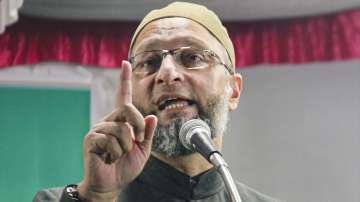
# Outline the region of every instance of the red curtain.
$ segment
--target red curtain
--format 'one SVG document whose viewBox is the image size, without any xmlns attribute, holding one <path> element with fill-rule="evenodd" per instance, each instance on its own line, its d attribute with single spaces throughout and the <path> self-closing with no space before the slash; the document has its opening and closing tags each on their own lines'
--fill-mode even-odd
<svg viewBox="0 0 360 202">
<path fill-rule="evenodd" d="M 237 67 L 246 67 L 258 64 L 303 63 L 319 61 L 346 60 L 360 58 L 360 9 L 355 9 L 334 14 L 319 16 L 293 19 L 241 22 L 225 22 L 235 46 Z M 8 28 L 5 33 L 0 35 L 0 67 L 5 67 L 23 64 L 31 64 L 44 61 L 57 61 L 72 62 L 87 65 L 94 65 L 106 68 L 112 68 L 120 66 L 122 60 L 127 58 L 127 52 L 131 37 L 138 22 L 121 22 L 71 21 L 42 19 L 31 17 L 21 16 L 19 22 Z"/>
</svg>

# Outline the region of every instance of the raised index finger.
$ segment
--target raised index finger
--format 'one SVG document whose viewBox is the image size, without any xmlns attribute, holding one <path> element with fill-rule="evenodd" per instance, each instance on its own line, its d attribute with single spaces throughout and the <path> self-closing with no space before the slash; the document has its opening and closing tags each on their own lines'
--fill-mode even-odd
<svg viewBox="0 0 360 202">
<path fill-rule="evenodd" d="M 119 106 L 123 106 L 127 104 L 131 104 L 132 102 L 132 85 L 131 76 L 132 78 L 131 64 L 127 61 L 123 61 L 122 64 L 122 72 L 120 77 L 119 96 Z"/>
</svg>

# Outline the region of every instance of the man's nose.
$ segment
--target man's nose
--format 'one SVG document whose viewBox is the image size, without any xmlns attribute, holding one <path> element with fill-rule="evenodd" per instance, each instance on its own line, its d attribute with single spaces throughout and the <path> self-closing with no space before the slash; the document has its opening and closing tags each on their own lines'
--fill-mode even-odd
<svg viewBox="0 0 360 202">
<path fill-rule="evenodd" d="M 178 65 L 172 56 L 173 55 L 166 55 L 163 59 L 162 63 L 157 73 L 156 78 L 156 83 L 161 84 L 161 83 L 168 84 L 173 84 L 177 82 L 180 82 L 184 80 L 183 74 L 179 67 L 177 67 Z"/>
</svg>

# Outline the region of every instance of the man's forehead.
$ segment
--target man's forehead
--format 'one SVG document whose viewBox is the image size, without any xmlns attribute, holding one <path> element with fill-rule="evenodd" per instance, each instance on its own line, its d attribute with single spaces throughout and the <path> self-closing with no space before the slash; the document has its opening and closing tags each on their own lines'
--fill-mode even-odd
<svg viewBox="0 0 360 202">
<path fill-rule="evenodd" d="M 146 25 L 139 35 L 135 43 L 134 47 L 134 51 L 146 49 L 150 47 L 158 48 L 167 46 L 171 43 L 174 47 L 178 44 L 185 44 L 190 46 L 203 47 L 207 47 L 207 40 L 211 39 L 216 40 L 203 26 L 191 20 L 185 18 L 179 17 L 172 17 L 170 18 L 165 18 L 156 20 Z"/>
<path fill-rule="evenodd" d="M 177 36 L 168 40 L 164 40 L 156 37 L 150 38 L 145 39 L 139 42 L 139 45 L 134 49 L 136 53 L 137 52 L 145 50 L 169 49 L 176 48 L 182 46 L 189 46 L 199 48 L 208 48 L 207 44 L 203 43 L 205 42 L 200 39 L 200 37 L 192 36 Z"/>
<path fill-rule="evenodd" d="M 196 23 L 192 20 L 182 17 L 167 17 L 165 18 L 161 18 L 153 21 L 149 23 L 146 27 L 150 25 L 156 26 L 156 27 L 164 29 L 172 29 L 177 28 L 175 29 L 183 28 L 187 28 L 187 27 L 199 23 Z"/>
</svg>

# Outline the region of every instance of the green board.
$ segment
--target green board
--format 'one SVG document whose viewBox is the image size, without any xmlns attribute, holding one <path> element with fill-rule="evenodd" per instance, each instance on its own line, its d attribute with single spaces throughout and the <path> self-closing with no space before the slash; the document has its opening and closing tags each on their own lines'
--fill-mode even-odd
<svg viewBox="0 0 360 202">
<path fill-rule="evenodd" d="M 72 183 L 79 182 L 83 177 L 82 144 L 83 138 L 90 126 L 90 89 L 57 88 L 11 86 L 0 86 L 0 201 L 16 202 L 31 201 L 37 190 L 48 187 L 61 186 Z"/>
</svg>

